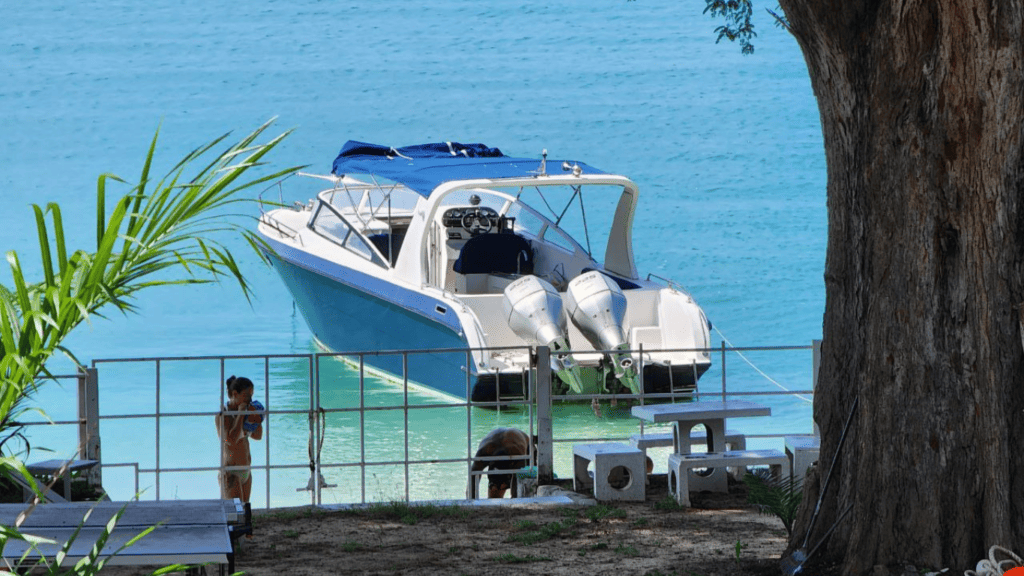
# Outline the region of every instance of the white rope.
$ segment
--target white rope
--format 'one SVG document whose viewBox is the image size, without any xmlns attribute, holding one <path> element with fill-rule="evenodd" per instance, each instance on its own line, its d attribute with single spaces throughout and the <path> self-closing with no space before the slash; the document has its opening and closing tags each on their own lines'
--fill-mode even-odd
<svg viewBox="0 0 1024 576">
<path fill-rule="evenodd" d="M 743 353 L 736 350 L 732 350 L 758 373 L 770 382 L 779 388 L 787 392 L 791 393 L 793 392 L 775 380 L 751 362 Z M 717 326 L 713 326 L 715 331 L 730 348 L 735 348 L 725 335 L 719 330 Z M 794 396 L 809 403 L 813 402 L 812 399 L 806 397 L 800 394 L 794 394 Z"/>
<path fill-rule="evenodd" d="M 965 570 L 965 576 L 1003 576 L 1007 570 L 1024 565 L 1024 560 L 1011 551 L 998 545 L 993 545 L 989 550 L 989 554 L 987 559 L 983 559 L 978 562 L 974 570 Z M 1008 557 L 1002 560 L 998 560 L 996 556 L 997 551 Z"/>
</svg>

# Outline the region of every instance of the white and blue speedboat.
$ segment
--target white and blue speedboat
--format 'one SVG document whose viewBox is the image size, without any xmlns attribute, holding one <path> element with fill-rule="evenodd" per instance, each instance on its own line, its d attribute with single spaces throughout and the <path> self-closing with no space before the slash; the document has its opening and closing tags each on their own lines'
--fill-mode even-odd
<svg viewBox="0 0 1024 576">
<path fill-rule="evenodd" d="M 292 294 L 318 343 L 333 352 L 448 349 L 452 352 L 407 355 L 379 354 L 365 356 L 365 362 L 386 373 L 457 396 L 485 402 L 520 393 L 530 364 L 530 346 L 550 346 L 555 393 L 688 392 L 710 365 L 709 322 L 691 295 L 674 282 L 638 275 L 633 256 L 632 229 L 638 196 L 637 186 L 624 176 L 605 173 L 580 162 L 510 157 L 480 144 L 437 143 L 395 148 L 349 141 L 335 159 L 331 175 L 303 175 L 320 187 L 310 202 L 263 211 L 258 227 L 271 261 Z"/>
</svg>

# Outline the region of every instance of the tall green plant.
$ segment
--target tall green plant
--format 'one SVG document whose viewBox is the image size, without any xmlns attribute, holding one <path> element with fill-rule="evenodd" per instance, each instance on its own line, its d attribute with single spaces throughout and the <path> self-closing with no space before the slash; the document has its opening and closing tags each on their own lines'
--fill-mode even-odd
<svg viewBox="0 0 1024 576">
<path fill-rule="evenodd" d="M 757 506 L 762 513 L 776 516 L 781 520 L 788 534 L 791 535 L 793 526 L 802 497 L 802 487 L 800 482 L 786 475 L 783 479 L 775 479 L 771 474 L 764 471 L 759 470 L 755 473 L 747 473 L 743 479 L 748 489 L 748 501 Z"/>
<path fill-rule="evenodd" d="M 240 196 L 243 191 L 293 172 L 297 166 L 247 179 L 247 172 L 262 165 L 262 159 L 288 135 L 288 131 L 261 144 L 255 142 L 271 126 L 269 121 L 234 144 L 223 147 L 226 134 L 188 153 L 161 179 L 153 183 L 150 174 L 159 134 L 158 129 L 149 147 L 138 183 L 107 210 L 107 183 L 126 181 L 107 173 L 97 179 L 96 240 L 95 250 L 70 250 L 65 240 L 64 224 L 59 205 L 50 202 L 45 208 L 33 205 L 38 234 L 42 281 L 28 282 L 18 255 L 13 249 L 5 254 L 12 274 L 12 285 L 0 287 L 0 475 L 21 475 L 35 488 L 35 483 L 22 462 L 4 445 L 21 434 L 16 419 L 25 412 L 24 403 L 41 379 L 50 376 L 45 364 L 56 352 L 62 352 L 78 364 L 76 356 L 62 344 L 75 327 L 109 307 L 127 313 L 136 311 L 133 299 L 140 290 L 158 286 L 203 284 L 229 277 L 235 279 L 248 300 L 252 293 L 230 250 L 215 237 L 223 233 L 240 234 L 261 257 L 259 237 L 243 226 L 240 214 L 229 211 L 233 204 L 253 201 Z M 94 574 L 102 569 L 106 561 L 98 557 L 120 514 L 110 521 L 88 556 L 68 569 L 62 562 L 78 533 L 65 543 L 52 561 L 44 558 L 35 563 L 49 574 Z M 45 541 L 21 533 L 16 527 L 0 527 L 0 551 L 12 539 L 27 541 L 33 547 Z M 119 551 L 145 535 L 149 530 L 128 541 Z M 174 565 L 153 573 L 157 574 L 182 568 Z M 18 565 L 24 569 L 25 557 Z"/>
<path fill-rule="evenodd" d="M 126 182 L 113 174 L 103 174 L 97 179 L 95 248 L 71 250 L 65 240 L 65 228 L 60 207 L 55 203 L 32 206 L 37 227 L 42 281 L 28 282 L 18 253 L 12 249 L 6 253 L 13 284 L 0 290 L 0 448 L 17 432 L 16 423 L 26 396 L 33 392 L 38 381 L 49 376 L 45 363 L 58 351 L 79 363 L 62 342 L 80 324 L 110 308 L 126 313 L 137 311 L 133 299 L 139 291 L 152 287 L 209 283 L 227 277 L 235 280 L 248 300 L 252 293 L 230 250 L 216 238 L 224 233 L 239 234 L 258 252 L 259 241 L 253 232 L 243 226 L 241 214 L 230 210 L 237 202 L 253 202 L 240 193 L 298 169 L 290 168 L 249 178 L 249 171 L 262 165 L 264 157 L 287 136 L 287 132 L 262 143 L 256 142 L 272 124 L 271 120 L 235 143 L 224 146 L 228 133 L 190 152 L 157 181 L 150 177 L 160 130 L 151 141 L 138 183 L 107 209 L 107 187 L 111 182 Z"/>
</svg>

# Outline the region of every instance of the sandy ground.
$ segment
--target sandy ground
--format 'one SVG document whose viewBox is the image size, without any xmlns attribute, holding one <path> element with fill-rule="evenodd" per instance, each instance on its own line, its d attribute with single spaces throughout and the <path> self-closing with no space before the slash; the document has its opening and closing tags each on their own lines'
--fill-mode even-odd
<svg viewBox="0 0 1024 576">
<path fill-rule="evenodd" d="M 779 574 L 779 559 L 786 545 L 785 531 L 779 519 L 761 514 L 747 505 L 742 485 L 734 486 L 730 496 L 695 495 L 695 505 L 702 508 L 679 509 L 656 481 L 645 502 L 587 505 L 523 505 L 495 507 L 429 507 L 415 513 L 406 505 L 339 511 L 303 508 L 257 512 L 254 518 L 254 539 L 243 541 L 237 554 L 236 569 L 253 575 L 296 574 L 505 575 L 656 575 L 703 576 L 745 574 L 760 575 Z"/>
<path fill-rule="evenodd" d="M 672 576 L 779 575 L 779 559 L 786 546 L 786 534 L 780 519 L 760 513 L 748 504 L 744 484 L 732 484 L 730 494 L 693 493 L 694 508 L 680 509 L 667 494 L 664 477 L 653 477 L 645 503 L 515 504 L 508 506 L 455 506 L 388 504 L 342 510 L 306 507 L 253 511 L 254 538 L 239 540 L 235 569 L 254 576 L 346 574 L 373 575 L 556 575 Z M 104 576 L 148 575 L 154 569 L 112 567 L 103 571 Z M 216 567 L 207 567 L 207 573 L 216 574 Z M 571 494 L 580 501 L 586 496 Z"/>
</svg>

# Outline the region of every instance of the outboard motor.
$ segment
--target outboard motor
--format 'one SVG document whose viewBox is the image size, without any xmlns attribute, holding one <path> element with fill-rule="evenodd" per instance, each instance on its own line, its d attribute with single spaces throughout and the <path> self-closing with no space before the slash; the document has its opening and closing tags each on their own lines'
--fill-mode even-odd
<svg viewBox="0 0 1024 576">
<path fill-rule="evenodd" d="M 634 393 L 640 394 L 636 368 L 633 360 L 628 351 L 630 347 L 624 333 L 623 326 L 627 304 L 626 298 L 621 289 L 613 280 L 600 272 L 595 270 L 576 277 L 567 285 L 568 312 L 573 322 L 595 349 L 610 351 L 610 359 L 616 378 Z"/>
<path fill-rule="evenodd" d="M 567 323 L 562 309 L 562 300 L 556 289 L 549 283 L 533 275 L 526 275 L 509 284 L 504 290 L 503 309 L 510 328 L 521 338 L 531 344 L 538 344 L 550 347 L 552 351 L 551 359 L 552 369 L 560 379 L 570 386 L 576 393 L 583 393 L 583 384 L 580 370 L 569 352 L 570 348 L 566 336 Z"/>
</svg>

